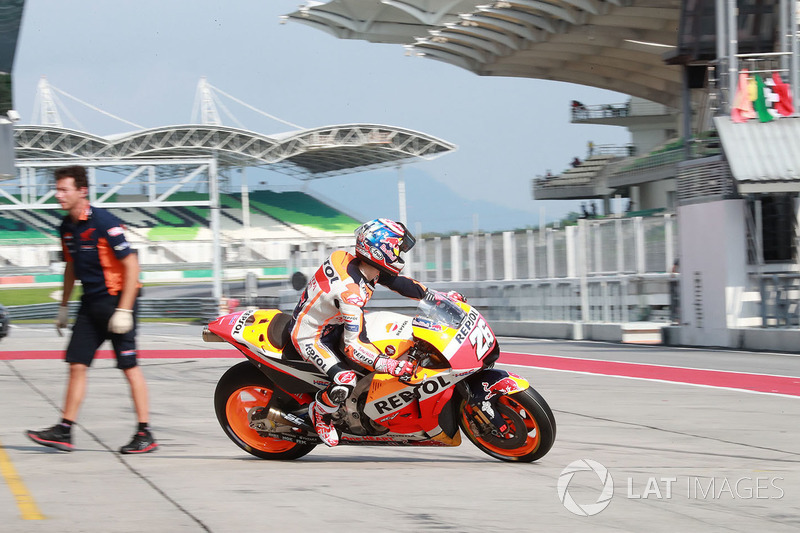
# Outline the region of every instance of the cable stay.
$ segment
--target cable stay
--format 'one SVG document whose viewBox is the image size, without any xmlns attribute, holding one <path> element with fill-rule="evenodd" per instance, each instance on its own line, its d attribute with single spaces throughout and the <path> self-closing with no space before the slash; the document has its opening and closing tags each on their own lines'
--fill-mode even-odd
<svg viewBox="0 0 800 533">
<path fill-rule="evenodd" d="M 40 125 L 64 127 L 59 114 L 59 109 L 67 115 L 70 120 L 77 124 L 80 129 L 86 129 L 70 112 L 67 108 L 53 92 L 56 92 L 77 102 L 93 110 L 111 118 L 139 129 L 146 129 L 142 126 L 112 114 L 82 100 L 54 86 L 48 82 L 45 76 L 42 76 L 37 87 L 37 91 L 34 103 L 33 122 L 38 121 Z"/>
<path fill-rule="evenodd" d="M 205 83 L 209 89 L 212 89 L 222 95 L 245 107 L 270 119 L 292 127 L 299 130 L 304 128 L 301 126 L 285 120 L 265 112 L 247 103 L 212 85 L 202 78 L 200 83 Z"/>
</svg>

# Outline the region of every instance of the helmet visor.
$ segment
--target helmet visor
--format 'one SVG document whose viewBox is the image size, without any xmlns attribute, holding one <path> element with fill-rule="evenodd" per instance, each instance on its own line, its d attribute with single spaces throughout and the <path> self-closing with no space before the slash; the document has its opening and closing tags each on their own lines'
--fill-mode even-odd
<svg viewBox="0 0 800 533">
<path fill-rule="evenodd" d="M 416 240 L 412 233 L 408 230 L 404 224 L 398 223 L 404 229 L 404 233 L 400 247 L 401 252 L 407 252 L 413 248 L 416 242 Z"/>
</svg>

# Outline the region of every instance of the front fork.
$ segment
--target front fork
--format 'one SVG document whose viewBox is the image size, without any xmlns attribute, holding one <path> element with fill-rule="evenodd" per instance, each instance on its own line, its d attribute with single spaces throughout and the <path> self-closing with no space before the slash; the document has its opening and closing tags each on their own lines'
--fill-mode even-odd
<svg viewBox="0 0 800 533">
<path fill-rule="evenodd" d="M 507 371 L 496 369 L 488 369 L 480 372 L 459 383 L 458 387 L 467 404 L 465 410 L 470 424 L 474 425 L 477 434 L 482 435 L 491 434 L 495 436 L 509 437 L 512 430 L 497 408 L 498 399 L 502 396 L 517 393 L 530 387 L 529 383 L 523 378 Z"/>
</svg>

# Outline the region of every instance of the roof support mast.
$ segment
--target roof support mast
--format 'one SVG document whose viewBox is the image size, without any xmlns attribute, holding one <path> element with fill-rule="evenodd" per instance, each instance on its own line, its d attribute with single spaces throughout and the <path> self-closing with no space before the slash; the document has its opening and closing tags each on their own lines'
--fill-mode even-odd
<svg viewBox="0 0 800 533">
<path fill-rule="evenodd" d="M 53 94 L 49 84 L 45 76 L 42 76 L 37 86 L 36 100 L 38 103 L 39 120 L 41 125 L 59 127 L 63 126 Z"/>
</svg>

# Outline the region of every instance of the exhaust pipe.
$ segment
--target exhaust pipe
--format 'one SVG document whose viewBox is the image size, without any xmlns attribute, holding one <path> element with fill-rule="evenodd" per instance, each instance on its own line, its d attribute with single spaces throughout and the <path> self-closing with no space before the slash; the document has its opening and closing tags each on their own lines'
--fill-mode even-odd
<svg viewBox="0 0 800 533">
<path fill-rule="evenodd" d="M 226 342 L 226 340 L 214 333 L 209 330 L 208 327 L 205 327 L 202 332 L 202 337 L 204 342 Z"/>
<path fill-rule="evenodd" d="M 315 428 L 307 423 L 304 419 L 291 413 L 287 413 L 276 408 L 272 407 L 268 408 L 264 407 L 259 407 L 249 415 L 250 419 L 250 425 L 255 429 L 265 431 L 275 431 L 279 425 L 286 427 L 287 423 L 291 427 L 302 429 L 312 433 L 315 432 Z"/>
</svg>

